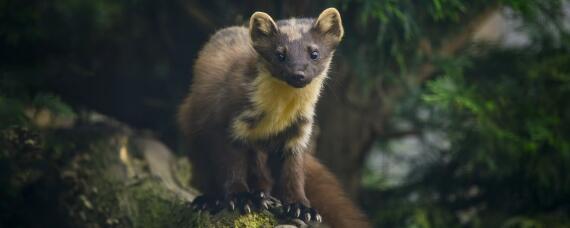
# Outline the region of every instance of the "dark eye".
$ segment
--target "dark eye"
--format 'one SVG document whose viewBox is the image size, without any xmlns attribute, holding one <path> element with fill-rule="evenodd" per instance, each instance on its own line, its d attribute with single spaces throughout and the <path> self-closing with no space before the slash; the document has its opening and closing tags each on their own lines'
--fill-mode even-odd
<svg viewBox="0 0 570 228">
<path fill-rule="evenodd" d="M 319 52 L 315 50 L 316 51 L 311 51 L 310 54 L 310 58 L 313 60 L 317 60 L 319 57 Z"/>
<path fill-rule="evenodd" d="M 286 60 L 286 55 L 283 53 L 277 53 L 276 56 L 278 60 L 278 61 L 283 62 Z"/>
</svg>

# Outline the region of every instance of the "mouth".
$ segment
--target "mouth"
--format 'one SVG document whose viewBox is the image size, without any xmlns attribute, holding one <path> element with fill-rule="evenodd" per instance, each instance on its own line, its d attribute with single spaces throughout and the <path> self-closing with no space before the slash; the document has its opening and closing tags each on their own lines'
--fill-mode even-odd
<svg viewBox="0 0 570 228">
<path fill-rule="evenodd" d="M 286 80 L 286 83 L 295 88 L 303 88 L 311 82 L 311 80 L 300 80 L 288 79 L 290 80 Z"/>
</svg>

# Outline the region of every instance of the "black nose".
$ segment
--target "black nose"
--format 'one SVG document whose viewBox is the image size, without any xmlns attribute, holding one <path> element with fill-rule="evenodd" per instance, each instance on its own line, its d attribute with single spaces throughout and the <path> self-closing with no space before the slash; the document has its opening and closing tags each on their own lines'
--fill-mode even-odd
<svg viewBox="0 0 570 228">
<path fill-rule="evenodd" d="M 300 82 L 301 82 L 305 81 L 305 77 L 304 73 L 296 73 L 292 76 L 293 78 L 293 80 Z"/>
<path fill-rule="evenodd" d="M 301 88 L 308 84 L 311 81 L 310 78 L 306 77 L 306 75 L 301 70 L 290 75 L 289 76 L 286 81 L 287 81 L 287 83 L 294 87 L 299 88 Z"/>
</svg>

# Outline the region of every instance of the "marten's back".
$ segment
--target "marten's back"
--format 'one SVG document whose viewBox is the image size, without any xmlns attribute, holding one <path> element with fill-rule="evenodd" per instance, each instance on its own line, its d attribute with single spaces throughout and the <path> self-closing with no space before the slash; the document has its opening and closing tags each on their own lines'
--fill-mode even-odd
<svg viewBox="0 0 570 228">
<path fill-rule="evenodd" d="M 220 30 L 213 35 L 200 52 L 194 66 L 193 73 L 193 81 L 190 90 L 190 94 L 185 100 L 179 109 L 178 120 L 184 132 L 189 136 L 196 132 L 204 130 L 205 127 L 218 127 L 227 126 L 227 122 L 231 116 L 237 112 L 247 100 L 246 95 L 248 89 L 247 86 L 255 75 L 256 67 L 256 53 L 251 44 L 249 33 L 247 28 L 234 26 Z"/>
</svg>

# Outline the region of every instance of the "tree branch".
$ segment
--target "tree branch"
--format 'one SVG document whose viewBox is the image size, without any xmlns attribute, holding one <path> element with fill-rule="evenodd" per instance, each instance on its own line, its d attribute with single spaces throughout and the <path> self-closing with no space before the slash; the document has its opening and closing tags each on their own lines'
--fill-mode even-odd
<svg viewBox="0 0 570 228">
<path fill-rule="evenodd" d="M 184 8 L 189 15 L 199 24 L 204 28 L 213 29 L 217 27 L 217 25 L 214 21 L 212 16 L 211 18 L 202 8 L 198 7 L 196 3 L 193 1 L 181 1 L 181 3 Z"/>
<path fill-rule="evenodd" d="M 449 57 L 454 55 L 469 44 L 474 33 L 478 31 L 481 27 L 496 11 L 500 9 L 500 4 L 494 4 L 486 9 L 472 20 L 468 24 L 464 30 L 460 33 L 456 34 L 452 37 L 448 39 L 445 39 L 444 44 L 435 53 L 445 57 Z M 425 63 L 420 66 L 418 71 L 416 83 L 418 84 L 422 84 L 426 81 L 432 78 L 433 73 L 436 69 L 432 63 Z"/>
<path fill-rule="evenodd" d="M 381 137 L 385 139 L 392 139 L 405 137 L 409 136 L 413 136 L 421 134 L 421 131 L 416 129 L 411 129 L 413 130 L 407 130 L 390 132 L 386 132 L 379 135 Z"/>
</svg>

